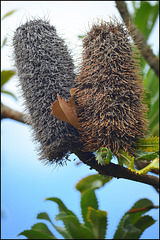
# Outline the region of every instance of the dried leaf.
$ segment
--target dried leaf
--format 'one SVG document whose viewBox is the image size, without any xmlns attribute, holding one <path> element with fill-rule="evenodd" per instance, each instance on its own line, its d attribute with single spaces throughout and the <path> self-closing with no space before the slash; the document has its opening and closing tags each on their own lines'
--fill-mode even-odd
<svg viewBox="0 0 160 240">
<path fill-rule="evenodd" d="M 60 98 L 58 94 L 57 95 L 58 100 L 56 100 L 53 104 L 52 102 L 51 114 L 57 118 L 68 123 L 69 123 L 69 121 L 63 111 L 61 107 L 59 102 L 59 98 Z"/>
<path fill-rule="evenodd" d="M 70 91 L 70 95 L 73 96 L 74 96 L 75 92 L 76 92 L 76 88 L 71 88 Z"/>
<path fill-rule="evenodd" d="M 57 100 L 53 103 L 52 104 L 51 111 L 52 109 L 51 113 L 53 116 L 61 120 L 61 121 L 65 121 L 65 122 L 69 123 L 77 129 L 81 128 L 80 127 L 80 124 L 78 120 L 75 107 L 74 96 L 76 89 L 72 89 L 70 90 L 71 98 L 67 101 L 66 101 L 57 94 L 57 96 L 58 100 Z"/>
</svg>

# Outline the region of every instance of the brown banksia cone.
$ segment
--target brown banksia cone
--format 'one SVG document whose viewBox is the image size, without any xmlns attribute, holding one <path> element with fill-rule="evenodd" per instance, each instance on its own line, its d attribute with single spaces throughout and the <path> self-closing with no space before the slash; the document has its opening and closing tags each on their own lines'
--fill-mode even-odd
<svg viewBox="0 0 160 240">
<path fill-rule="evenodd" d="M 75 94 L 76 111 L 81 128 L 82 141 L 85 142 L 85 149 L 88 151 L 93 151 L 103 147 L 109 148 L 113 153 L 118 154 L 119 149 L 130 152 L 132 152 L 136 140 L 145 136 L 145 131 L 147 127 L 146 120 L 146 107 L 143 102 L 144 92 L 142 79 L 139 67 L 139 56 L 137 53 L 133 53 L 133 46 L 129 32 L 123 23 L 119 23 L 116 19 L 108 22 L 101 21 L 100 23 L 94 24 L 83 40 L 83 46 L 82 61 L 80 67 L 79 73 L 75 81 L 75 86 L 77 90 Z"/>
</svg>

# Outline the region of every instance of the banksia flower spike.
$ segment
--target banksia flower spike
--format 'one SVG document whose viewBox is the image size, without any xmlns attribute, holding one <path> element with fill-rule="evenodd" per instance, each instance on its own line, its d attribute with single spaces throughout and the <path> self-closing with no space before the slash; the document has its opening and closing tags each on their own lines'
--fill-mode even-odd
<svg viewBox="0 0 160 240">
<path fill-rule="evenodd" d="M 115 21 L 103 22 L 94 24 L 83 40 L 83 44 L 82 63 L 81 62 L 79 73 L 75 81 L 77 90 L 75 94 L 76 111 L 81 128 L 82 141 L 85 142 L 85 150 L 93 151 L 103 147 L 109 148 L 113 153 L 118 154 L 119 149 L 126 151 L 132 152 L 135 141 L 139 138 L 144 137 L 146 126 L 145 114 L 146 110 L 142 100 L 143 100 L 143 90 L 142 81 L 139 68 L 138 69 L 139 61 L 137 56 L 133 54 L 133 50 L 129 33 L 123 24 Z"/>
<path fill-rule="evenodd" d="M 19 27 L 15 32 L 13 41 L 15 62 L 18 72 L 19 81 L 24 99 L 24 104 L 30 117 L 32 127 L 34 131 L 34 137 L 40 144 L 40 152 L 41 158 L 54 162 L 62 163 L 67 153 L 74 143 L 74 137 L 77 133 L 77 130 L 69 124 L 61 121 L 53 116 L 51 113 L 51 105 L 57 98 L 57 93 L 65 99 L 70 98 L 70 90 L 74 85 L 75 74 L 74 73 L 74 66 L 70 54 L 64 41 L 57 35 L 55 27 L 51 26 L 47 21 L 37 20 L 33 20 Z"/>
</svg>

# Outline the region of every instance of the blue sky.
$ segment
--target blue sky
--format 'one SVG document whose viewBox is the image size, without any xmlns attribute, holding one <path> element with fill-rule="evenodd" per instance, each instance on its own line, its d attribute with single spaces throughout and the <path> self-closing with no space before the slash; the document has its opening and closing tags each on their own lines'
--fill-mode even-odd
<svg viewBox="0 0 160 240">
<path fill-rule="evenodd" d="M 75 189 L 75 184 L 84 177 L 97 172 L 93 170 L 90 170 L 88 166 L 82 164 L 77 167 L 76 162 L 79 160 L 73 161 L 75 156 L 71 154 L 70 158 L 72 161 L 68 162 L 67 166 L 55 168 L 51 166 L 46 166 L 38 160 L 35 143 L 32 142 L 32 136 L 30 127 L 12 120 L 6 119 L 1 122 L 1 141 L 2 145 L 1 158 L 1 172 L 2 176 L 1 181 L 1 190 L 2 196 L 1 200 L 2 210 L 2 225 L 1 229 L 2 239 L 21 239 L 24 237 L 15 237 L 22 231 L 28 229 L 37 222 L 36 217 L 38 213 L 45 211 L 50 215 L 55 224 L 62 224 L 53 219 L 58 212 L 57 205 L 43 200 L 48 197 L 58 197 L 73 211 L 81 218 L 80 209 L 80 195 Z M 81 41 L 76 37 L 80 34 L 83 34 L 89 27 L 89 25 L 98 18 L 107 20 L 109 16 L 120 16 L 113 1 L 55 1 L 1 1 L 1 12 L 2 16 L 7 12 L 14 9 L 19 9 L 14 15 L 5 19 L 2 23 L 2 39 L 7 35 L 9 40 L 7 46 L 2 51 L 2 70 L 13 68 L 12 49 L 12 37 L 14 32 L 17 27 L 28 19 L 47 16 L 51 24 L 55 25 L 59 34 L 65 38 L 67 43 L 73 50 L 73 55 L 75 59 L 79 56 L 79 52 L 81 48 Z M 107 238 L 112 238 L 117 224 L 122 216 L 135 202 L 141 198 L 149 198 L 156 205 L 158 205 L 158 195 L 152 187 L 131 181 L 119 179 L 113 179 L 110 183 L 96 191 L 99 202 L 100 209 L 108 212 L 108 229 Z M 2 95 L 2 103 L 19 110 L 23 110 L 21 97 L 17 102 L 11 97 Z M 150 238 L 158 239 L 158 221 L 154 225 L 145 231 L 141 238 L 149 239 Z M 154 52 L 157 53 L 158 49 L 158 22 L 149 41 L 154 47 Z M 6 90 L 13 91 L 19 98 L 19 93 L 16 86 L 17 78 L 15 76 L 11 82 L 6 85 Z M 154 219 L 158 220 L 158 210 L 151 210 L 149 213 Z M 61 236 L 53 232 L 57 237 Z M 129 6 L 132 11 L 130 2 Z"/>
</svg>

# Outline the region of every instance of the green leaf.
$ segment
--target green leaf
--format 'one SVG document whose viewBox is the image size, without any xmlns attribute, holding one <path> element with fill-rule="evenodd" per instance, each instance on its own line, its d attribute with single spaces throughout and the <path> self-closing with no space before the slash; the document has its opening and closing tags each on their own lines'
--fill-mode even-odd
<svg viewBox="0 0 160 240">
<path fill-rule="evenodd" d="M 118 161 L 121 162 L 121 166 L 122 164 L 122 163 L 126 165 L 129 169 L 134 170 L 135 170 L 134 165 L 134 157 L 130 156 L 129 153 L 122 150 L 119 150 L 119 152 Z"/>
<path fill-rule="evenodd" d="M 114 235 L 114 239 L 138 239 L 138 237 L 140 234 L 140 230 L 137 228 L 132 224 L 131 224 L 129 215 L 125 215 L 118 226 L 118 228 L 115 233 Z"/>
<path fill-rule="evenodd" d="M 144 89 L 145 95 L 143 100 L 144 102 L 148 107 L 149 109 L 150 107 L 151 103 L 150 105 L 151 100 L 151 96 L 150 91 L 149 93 L 146 89 L 145 91 Z"/>
<path fill-rule="evenodd" d="M 159 91 L 157 92 L 155 92 L 151 100 L 151 103 L 148 116 L 150 120 L 150 126 L 149 126 L 151 129 L 152 131 L 154 127 L 158 122 L 159 124 Z M 159 136 L 159 133 L 158 134 Z"/>
<path fill-rule="evenodd" d="M 43 213 L 39 213 L 37 216 L 37 219 L 41 219 L 49 221 L 52 225 L 53 224 L 48 215 L 46 212 L 41 212 Z"/>
<path fill-rule="evenodd" d="M 149 109 L 148 110 L 149 128 L 151 132 L 152 135 L 157 136 L 155 135 L 159 136 L 159 131 L 156 131 L 155 133 L 155 126 L 159 125 L 159 80 L 158 78 L 151 68 L 150 67 L 144 79 L 144 85 L 148 92 L 149 92 L 150 96 L 150 102 L 148 105 Z"/>
<path fill-rule="evenodd" d="M 54 225 L 54 227 L 57 231 L 58 232 L 65 238 L 63 239 L 71 239 L 71 235 L 70 235 L 65 227 L 57 226 L 59 225 Z"/>
<path fill-rule="evenodd" d="M 69 217 L 69 219 L 73 221 L 74 223 L 75 221 L 75 224 L 79 225 L 80 223 L 76 216 L 67 214 L 66 212 L 60 212 L 60 213 L 56 215 L 55 219 L 56 221 L 66 219 Z"/>
<path fill-rule="evenodd" d="M 127 212 L 125 214 L 122 218 L 114 235 L 114 239 L 139 239 L 139 238 L 146 228 L 147 228 L 153 224 L 154 224 L 155 220 L 153 220 L 153 218 L 149 216 L 141 216 L 148 211 L 153 207 L 153 203 L 149 200 L 145 198 L 143 199 L 141 199 L 135 203 L 133 207 Z M 139 211 L 134 211 L 137 210 Z"/>
<path fill-rule="evenodd" d="M 66 207 L 63 203 L 59 198 L 48 198 L 44 200 L 49 200 L 57 203 L 59 208 L 59 213 L 56 217 L 55 219 L 58 220 L 62 220 L 68 232 L 73 238 L 77 238 L 78 236 L 78 231 L 79 233 L 80 239 L 86 238 L 87 240 L 89 235 L 90 237 L 91 233 L 90 230 L 84 226 L 81 226 L 79 221 L 77 217 L 73 212 L 66 208 Z M 83 232 L 82 230 L 81 228 L 83 228 Z M 85 233 L 87 234 L 85 237 Z M 79 228 L 79 232 L 78 230 Z M 83 234 L 83 237 L 82 236 Z"/>
<path fill-rule="evenodd" d="M 88 207 L 92 207 L 93 209 L 98 210 L 98 203 L 94 190 L 90 189 L 89 190 L 84 192 L 84 193 L 81 194 L 81 210 L 82 216 L 86 226 L 90 228 L 91 228 L 91 226 L 89 222 L 88 223 L 87 215 L 88 211 Z"/>
<path fill-rule="evenodd" d="M 17 97 L 12 93 L 8 91 L 1 90 L 1 93 L 4 93 L 12 96 L 12 98 L 13 96 L 16 101 L 17 99 Z"/>
<path fill-rule="evenodd" d="M 106 148 L 101 148 L 103 149 L 100 149 L 95 152 L 96 156 L 97 157 L 95 157 L 99 164 L 104 165 L 109 164 L 113 156 L 113 154 L 110 149 Z"/>
<path fill-rule="evenodd" d="M 148 152 L 140 150 L 139 149 L 136 153 L 135 158 L 135 160 L 145 160 L 150 161 L 155 159 L 158 155 L 159 151 L 155 152 Z"/>
<path fill-rule="evenodd" d="M 64 211 L 62 214 L 62 212 L 57 215 L 55 219 L 58 220 L 62 220 L 67 226 L 66 228 L 58 226 L 53 224 L 49 217 L 47 213 L 43 212 L 45 213 L 42 213 L 38 214 L 37 218 L 40 219 L 48 220 L 57 231 L 66 239 L 70 239 L 73 237 L 71 236 L 75 234 L 74 230 L 78 228 L 80 230 L 77 230 L 83 232 L 83 235 L 84 239 L 91 239 L 93 238 L 93 234 L 92 233 L 89 229 L 82 225 L 80 225 L 79 220 L 77 223 L 77 219 L 76 217 L 72 215 L 67 215 Z M 71 232 L 72 234 L 72 235 L 68 233 Z"/>
<path fill-rule="evenodd" d="M 92 229 L 94 234 L 94 238 L 97 239 L 105 239 L 107 224 L 107 213 L 106 211 L 96 210 L 91 207 L 88 207 L 88 211 L 87 215 L 88 223 L 89 221 L 92 226 Z"/>
<path fill-rule="evenodd" d="M 82 39 L 86 36 L 84 35 L 78 35 L 79 40 L 80 39 Z"/>
<path fill-rule="evenodd" d="M 139 230 L 140 228 L 141 233 L 140 231 L 140 236 L 144 231 L 144 230 L 152 225 L 157 221 L 155 220 L 151 217 L 152 216 L 146 215 L 142 217 L 138 220 L 137 221 L 135 224 L 135 228 L 136 226 Z"/>
<path fill-rule="evenodd" d="M 121 150 L 119 152 L 119 157 L 117 158 L 120 158 L 120 162 L 121 161 L 132 171 L 139 174 L 145 174 L 149 171 L 153 169 L 159 169 L 159 159 L 157 156 L 151 163 L 150 162 L 147 166 L 140 170 L 136 170 L 134 166 L 134 157 L 131 157 L 128 153 Z"/>
<path fill-rule="evenodd" d="M 93 235 L 90 229 L 85 226 L 82 224 L 80 224 L 76 217 L 72 215 L 68 215 L 65 213 L 61 213 L 57 215 L 56 216 L 55 220 L 62 220 L 65 225 L 65 226 L 67 230 L 70 234 L 73 239 L 93 239 Z"/>
<path fill-rule="evenodd" d="M 58 204 L 59 210 L 59 211 L 63 213 L 63 212 L 69 215 L 73 215 L 73 216 L 77 217 L 73 212 L 66 207 L 62 201 L 58 198 L 52 197 L 54 198 L 46 198 L 45 200 L 49 201 L 47 200 L 52 201 Z M 78 218 L 77 219 L 79 222 Z"/>
<path fill-rule="evenodd" d="M 139 8 L 135 8 L 135 10 L 133 18 L 134 23 L 138 26 L 139 29 L 145 37 L 146 39 L 147 40 L 149 36 L 150 35 L 155 23 L 158 16 L 159 10 L 159 3 L 157 3 L 153 6 L 147 1 L 140 1 L 140 6 Z"/>
<path fill-rule="evenodd" d="M 149 127 L 151 128 L 152 132 L 154 128 L 157 123 L 159 123 L 159 94 L 158 92 L 155 96 L 155 99 L 152 98 L 152 100 L 156 100 L 152 103 L 154 104 L 151 104 L 149 115 L 150 120 L 150 124 Z"/>
<path fill-rule="evenodd" d="M 94 190 L 102 187 L 103 186 L 113 178 L 109 176 L 105 176 L 97 174 L 92 174 L 94 175 L 90 175 L 80 180 L 76 185 L 77 186 L 75 186 L 78 191 L 80 191 L 80 193 L 85 193 L 83 192 L 90 190 L 88 189 L 92 189 Z"/>
<path fill-rule="evenodd" d="M 159 122 L 158 122 L 156 123 L 155 123 L 152 129 L 152 135 L 155 136 L 159 136 Z"/>
<path fill-rule="evenodd" d="M 43 212 L 44 213 L 40 213 L 37 215 L 37 219 L 45 220 L 49 221 L 56 230 L 66 239 L 70 239 L 71 237 L 71 236 L 66 229 L 66 228 L 58 226 L 53 224 L 47 213 Z"/>
<path fill-rule="evenodd" d="M 91 228 L 91 224 L 88 222 L 87 217 L 88 207 L 92 207 L 92 208 L 97 210 L 98 208 L 98 203 L 94 190 L 99 188 L 103 186 L 112 179 L 112 177 L 99 175 L 100 174 L 96 174 L 85 177 L 76 184 L 76 188 L 81 194 L 81 206 L 82 216 L 86 226 L 90 228 Z"/>
<path fill-rule="evenodd" d="M 151 93 L 151 99 L 154 98 L 155 94 L 159 93 L 159 80 L 155 73 L 154 72 L 150 67 L 145 77 L 144 81 L 144 85 L 147 90 Z"/>
<path fill-rule="evenodd" d="M 104 160 L 101 155 L 101 151 L 97 150 L 99 151 L 94 152 L 96 153 L 96 157 L 95 157 L 98 163 L 98 164 L 105 165 L 105 164 Z"/>
<path fill-rule="evenodd" d="M 54 226 L 57 231 L 57 233 L 58 231 L 60 235 L 61 234 L 64 238 L 65 239 L 71 239 L 71 235 L 70 235 L 65 227 L 57 226 L 59 225 L 54 225 Z"/>
<path fill-rule="evenodd" d="M 64 212 L 62 213 L 61 211 L 60 213 L 56 215 L 55 220 L 62 220 L 68 233 L 70 234 L 72 238 L 77 238 L 77 235 L 80 228 L 80 224 L 76 217 L 72 215 L 68 215 L 68 214 Z"/>
<path fill-rule="evenodd" d="M 48 228 L 44 223 L 38 223 L 34 225 L 31 228 L 31 230 L 26 230 L 22 232 L 19 234 L 18 235 L 18 236 L 23 235 L 27 237 L 29 239 L 57 239 L 51 232 Z"/>
<path fill-rule="evenodd" d="M 17 73 L 13 70 L 4 70 L 2 71 L 1 72 L 1 87 L 13 76 Z"/>
<path fill-rule="evenodd" d="M 141 57 L 141 66 L 144 77 L 143 76 L 144 82 L 144 86 L 148 91 L 150 95 L 150 97 L 151 105 L 149 102 L 148 105 L 149 109 L 148 110 L 149 128 L 150 132 L 153 136 L 159 136 L 159 105 L 158 107 L 159 101 L 159 80 L 155 73 L 154 72 L 148 65 L 142 56 Z M 159 12 L 159 2 L 157 1 L 154 5 L 152 4 L 148 1 L 140 1 L 139 3 L 135 1 L 131 1 L 134 9 L 134 13 L 132 14 L 132 18 L 134 22 L 140 30 L 145 37 L 147 39 L 148 39 L 157 20 Z M 155 104 L 155 105 L 152 103 L 154 99 L 156 94 L 157 94 L 158 98 L 156 103 Z"/>
<path fill-rule="evenodd" d="M 6 45 L 7 39 L 7 37 L 5 37 L 2 44 L 1 48 L 2 48 Z"/>
<path fill-rule="evenodd" d="M 18 10 L 13 10 L 8 12 L 0 19 L 2 20 L 9 16 L 10 16 L 16 11 Z"/>
<path fill-rule="evenodd" d="M 159 137 L 155 136 L 156 137 L 151 137 L 144 139 L 146 138 L 140 139 L 136 142 L 137 151 L 138 150 L 143 150 L 147 152 L 155 152 L 159 150 Z"/>
<path fill-rule="evenodd" d="M 145 207 L 145 210 L 131 213 L 130 214 L 131 223 L 134 224 L 135 224 L 138 219 L 140 218 L 142 214 L 146 213 L 149 209 L 149 208 L 154 206 L 151 200 L 147 199 L 148 198 L 144 198 L 139 200 L 132 206 L 133 207 L 129 210 L 129 213 L 132 209 L 132 211 L 136 209 L 136 210 L 139 209 L 143 208 L 144 209 Z M 128 213 L 128 212 L 126 213 L 127 215 Z"/>
</svg>

